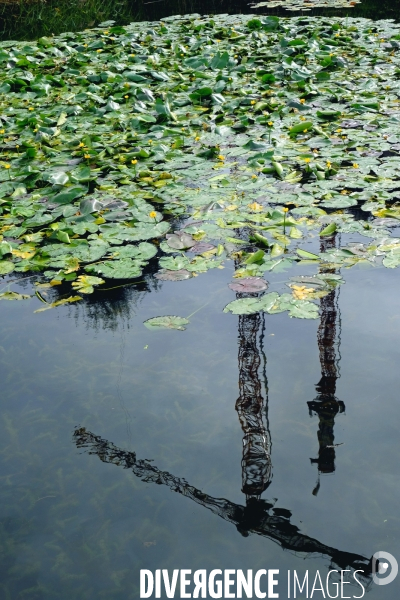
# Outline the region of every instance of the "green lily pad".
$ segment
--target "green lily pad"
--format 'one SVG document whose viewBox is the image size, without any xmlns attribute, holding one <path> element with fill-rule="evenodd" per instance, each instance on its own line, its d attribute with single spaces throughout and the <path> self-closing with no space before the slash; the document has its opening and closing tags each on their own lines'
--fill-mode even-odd
<svg viewBox="0 0 400 600">
<path fill-rule="evenodd" d="M 177 330 L 182 331 L 186 329 L 185 325 L 190 324 L 188 319 L 176 316 L 160 316 L 158 317 L 151 318 L 145 321 L 144 324 L 147 328 L 151 330 L 166 329 L 173 329 Z"/>
<path fill-rule="evenodd" d="M 0 260 L 0 275 L 5 275 L 10 273 L 14 270 L 15 266 L 11 261 L 5 260 Z"/>
<path fill-rule="evenodd" d="M 107 261 L 85 266 L 85 271 L 91 273 L 97 273 L 102 275 L 107 278 L 116 279 L 131 279 L 139 277 L 142 273 L 142 267 L 143 263 L 140 261 L 133 260 L 129 258 L 123 258 L 125 259 L 117 260 Z"/>
</svg>

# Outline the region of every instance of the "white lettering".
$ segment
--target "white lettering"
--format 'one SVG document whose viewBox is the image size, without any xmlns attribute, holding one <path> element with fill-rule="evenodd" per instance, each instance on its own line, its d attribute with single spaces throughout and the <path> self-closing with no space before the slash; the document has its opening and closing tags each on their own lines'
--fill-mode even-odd
<svg viewBox="0 0 400 600">
<path fill-rule="evenodd" d="M 363 570 L 356 570 L 353 576 L 356 582 L 359 584 L 363 591 L 362 595 L 357 597 L 358 596 L 353 596 L 353 598 L 363 598 L 365 594 L 365 589 L 361 582 L 357 579 L 356 574 L 358 572 L 364 573 L 363 572 Z"/>
<path fill-rule="evenodd" d="M 186 592 L 186 588 L 189 584 L 190 586 L 190 581 L 186 576 L 191 574 L 191 570 L 183 569 L 182 569 L 180 573 L 180 594 L 181 598 L 191 598 L 191 594 L 190 592 Z"/>
<path fill-rule="evenodd" d="M 270 570 L 272 569 L 268 570 L 268 598 L 279 598 L 279 593 L 275 593 L 273 588 L 278 584 L 278 580 L 275 580 L 274 577 L 275 574 L 279 574 L 279 570 Z"/>
<path fill-rule="evenodd" d="M 254 588 L 255 594 L 257 598 L 264 598 L 266 597 L 266 593 L 260 591 L 260 579 L 262 575 L 266 575 L 267 571 L 263 569 L 257 571 L 254 580 Z"/>
<path fill-rule="evenodd" d="M 193 593 L 193 598 L 198 598 L 201 589 L 201 598 L 206 598 L 207 588 L 207 570 L 195 570 L 193 578 L 195 586 Z"/>
<path fill-rule="evenodd" d="M 337 592 L 336 596 L 331 596 L 329 592 L 329 582 L 330 574 L 333 572 L 339 573 L 338 572 L 337 570 L 330 570 L 328 574 L 326 580 L 326 582 L 327 594 L 329 598 L 338 598 L 339 594 L 339 585 L 338 583 L 334 583 L 331 585 L 336 586 L 336 592 Z"/>
<path fill-rule="evenodd" d="M 317 571 L 316 574 L 312 589 L 310 598 L 313 598 L 314 591 L 322 591 L 323 597 L 326 598 L 319 571 Z M 321 587 L 319 588 L 316 587 L 317 582 L 317 578 Z"/>
<path fill-rule="evenodd" d="M 161 572 L 160 570 L 156 570 L 155 573 L 155 598 L 161 598 Z"/>
<path fill-rule="evenodd" d="M 174 598 L 175 592 L 176 587 L 179 573 L 178 569 L 173 570 L 173 576 L 172 574 L 171 584 L 169 581 L 168 570 L 162 570 L 164 585 L 167 597 L 168 598 Z"/>
<path fill-rule="evenodd" d="M 215 582 L 215 579 L 216 575 L 222 575 L 222 571 L 218 569 L 217 569 L 210 571 L 208 586 L 209 591 L 209 595 L 213 598 L 222 598 L 222 582 L 223 581 L 219 580 Z"/>
<path fill-rule="evenodd" d="M 303 592 L 303 589 L 306 585 L 306 598 L 308 598 L 308 572 L 307 570 L 302 585 L 300 588 L 300 583 L 297 577 L 297 572 L 298 571 L 294 570 L 294 598 L 296 598 L 296 582 L 297 580 L 297 585 L 299 589 L 300 594 L 301 593 Z"/>
<path fill-rule="evenodd" d="M 252 569 L 247 570 L 247 581 L 242 570 L 237 570 L 237 598 L 242 598 L 242 588 L 248 599 L 253 597 L 253 585 Z"/>
<path fill-rule="evenodd" d="M 234 585 L 234 580 L 231 579 L 230 576 L 235 574 L 235 570 L 226 569 L 228 570 L 224 570 L 224 598 L 228 599 L 233 598 L 235 598 L 235 594 L 231 592 L 230 591 L 230 587 Z"/>
<path fill-rule="evenodd" d="M 343 578 L 343 574 L 346 572 L 350 572 L 350 570 L 342 570 L 341 573 L 341 598 L 352 598 L 343 595 L 344 593 L 343 588 L 344 584 L 348 584 L 351 582 L 344 581 Z"/>
<path fill-rule="evenodd" d="M 152 595 L 153 591 L 154 583 L 154 578 L 152 572 L 148 570 L 140 569 L 140 598 L 148 598 Z M 146 588 L 146 582 L 147 584 L 147 591 Z"/>
</svg>

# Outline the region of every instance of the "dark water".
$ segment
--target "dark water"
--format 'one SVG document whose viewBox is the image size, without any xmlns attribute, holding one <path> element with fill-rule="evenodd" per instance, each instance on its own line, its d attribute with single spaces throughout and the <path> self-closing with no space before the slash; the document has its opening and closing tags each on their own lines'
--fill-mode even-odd
<svg viewBox="0 0 400 600">
<path fill-rule="evenodd" d="M 381 549 L 399 557 L 399 437 L 398 368 L 400 324 L 398 271 L 386 269 L 347 269 L 345 286 L 322 302 L 321 321 L 290 320 L 286 314 L 238 317 L 221 313 L 233 294 L 227 287 L 231 273 L 229 266 L 224 270 L 214 270 L 186 282 L 166 282 L 142 292 L 126 287 L 105 300 L 91 298 L 83 304 L 35 314 L 39 301 L 1 302 L 0 374 L 2 385 L 0 475 L 1 479 L 0 527 L 1 599 L 85 600 L 139 598 L 139 569 L 280 569 L 280 597 L 287 598 L 286 573 L 290 569 L 314 579 L 317 569 L 324 580 L 329 568 L 365 568 L 373 553 Z M 250 486 L 242 493 L 242 430 L 235 405 L 245 416 L 246 384 L 258 404 L 253 410 L 271 436 L 272 481 L 268 487 L 268 465 L 264 464 L 266 488 L 259 501 Z M 198 309 L 186 331 L 149 332 L 142 321 L 160 314 L 189 315 Z M 367 597 L 378 600 L 397 597 L 398 581 L 386 586 L 370 585 Z M 283 291 L 286 273 L 271 276 L 271 290 Z M 361 587 L 348 585 L 343 594 L 360 597 Z M 87 428 L 74 436 L 75 426 Z"/>
</svg>

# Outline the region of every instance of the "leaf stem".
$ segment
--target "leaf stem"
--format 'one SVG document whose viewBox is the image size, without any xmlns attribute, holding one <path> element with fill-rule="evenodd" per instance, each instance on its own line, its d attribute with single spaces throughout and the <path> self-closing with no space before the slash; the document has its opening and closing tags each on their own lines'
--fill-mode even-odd
<svg viewBox="0 0 400 600">
<path fill-rule="evenodd" d="M 206 303 L 202 306 L 196 310 L 186 317 L 188 319 L 198 312 L 210 303 L 208 302 Z"/>
</svg>

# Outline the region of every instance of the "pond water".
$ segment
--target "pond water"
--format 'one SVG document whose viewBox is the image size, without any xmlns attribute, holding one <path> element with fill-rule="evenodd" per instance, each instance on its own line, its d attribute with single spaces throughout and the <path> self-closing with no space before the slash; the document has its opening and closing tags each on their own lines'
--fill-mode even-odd
<svg viewBox="0 0 400 600">
<path fill-rule="evenodd" d="M 325 576 L 329 568 L 352 568 L 346 552 L 368 559 L 380 548 L 399 556 L 398 369 L 398 342 L 400 331 L 398 272 L 382 269 L 352 269 L 334 301 L 334 323 L 325 311 L 320 321 L 298 320 L 281 315 L 250 316 L 221 315 L 221 309 L 231 298 L 228 269 L 211 271 L 200 280 L 160 283 L 144 292 L 125 288 L 120 295 L 34 315 L 35 301 L 2 303 L 0 363 L 2 387 L 1 434 L 1 586 L 3 598 L 117 599 L 138 598 L 139 569 L 248 569 L 276 568 Z M 242 493 L 242 431 L 235 406 L 239 395 L 238 379 L 253 392 L 260 385 L 261 418 L 268 424 L 272 446 L 272 480 L 259 502 Z M 186 331 L 151 331 L 142 326 L 145 319 L 161 314 L 189 314 L 200 308 Z M 125 469 L 127 457 L 121 453 L 119 467 L 112 463 L 113 444 L 166 473 L 156 486 L 154 472 Z M 89 449 L 102 455 L 104 461 L 77 448 L 74 428 L 79 426 L 109 442 L 108 450 L 88 439 Z M 321 373 L 333 377 L 340 408 L 332 401 L 317 413 Z M 368 598 L 393 598 L 396 582 L 387 586 L 371 586 Z M 318 428 L 338 447 L 319 453 Z M 278 274 L 270 278 L 272 290 L 283 288 Z M 336 367 L 328 369 L 331 348 Z M 189 485 L 204 493 L 199 501 Z M 168 484 L 166 472 L 180 480 Z M 285 598 L 286 578 L 278 589 Z M 259 369 L 247 369 L 249 358 Z M 351 595 L 361 595 L 357 585 Z M 216 508 L 216 499 L 225 499 Z"/>
<path fill-rule="evenodd" d="M 318 300 L 319 319 L 289 319 L 287 313 L 223 314 L 223 308 L 236 296 L 228 287 L 235 270 L 234 260 L 226 261 L 222 270 L 217 268 L 185 281 L 158 281 L 153 276 L 158 267 L 150 262 L 141 283 L 108 291 L 99 289 L 76 304 L 34 314 L 42 305 L 37 296 L 20 302 L 1 302 L 0 353 L 1 408 L 0 413 L 0 596 L 6 600 L 127 600 L 139 598 L 139 570 L 207 569 L 279 569 L 278 597 L 287 598 L 287 572 L 296 570 L 301 581 L 308 569 L 311 587 L 318 570 L 324 582 L 330 569 L 345 570 L 351 582 L 341 597 L 361 597 L 362 589 L 352 578 L 353 569 L 365 569 L 366 596 L 372 600 L 394 599 L 399 591 L 399 579 L 384 587 L 371 581 L 371 556 L 382 549 L 400 559 L 400 524 L 398 501 L 400 493 L 398 371 L 400 327 L 400 286 L 398 270 L 362 263 L 341 271 L 347 281 Z M 142 322 L 160 315 L 191 316 L 186 330 L 148 330 Z M 269 292 L 287 293 L 287 275 L 268 272 Z M 15 292 L 26 293 L 32 283 L 27 274 L 5 276 Z M 343 247 L 363 241 L 357 233 L 330 236 Z M 315 275 L 315 265 L 293 266 L 292 275 Z M 324 242 L 311 235 L 306 249 L 316 253 Z M 391 235 L 400 237 L 400 228 L 391 224 Z M 312 597 L 326 597 L 319 590 Z"/>
</svg>

